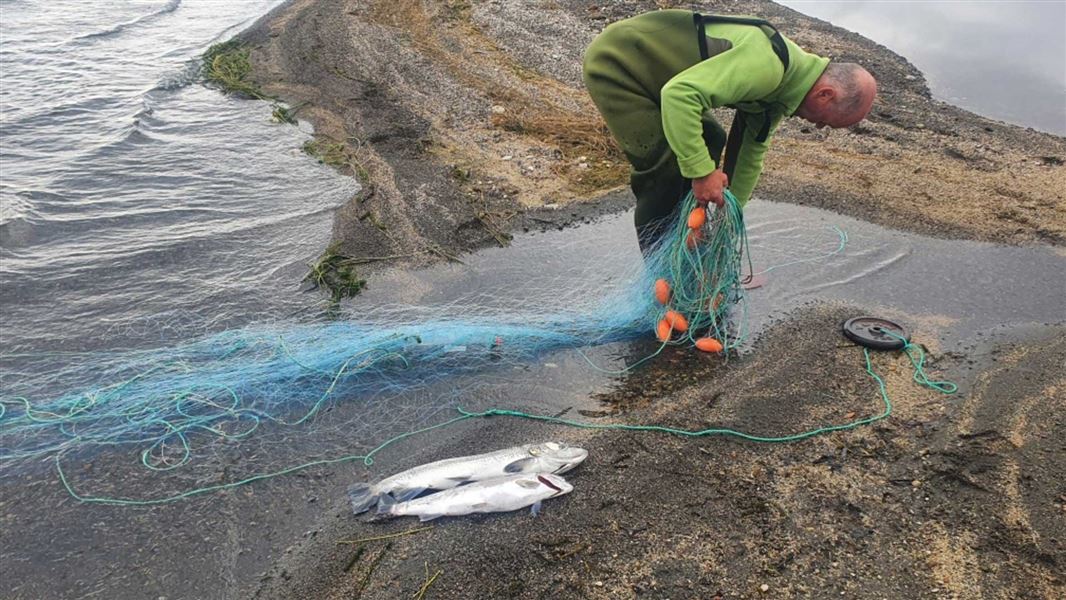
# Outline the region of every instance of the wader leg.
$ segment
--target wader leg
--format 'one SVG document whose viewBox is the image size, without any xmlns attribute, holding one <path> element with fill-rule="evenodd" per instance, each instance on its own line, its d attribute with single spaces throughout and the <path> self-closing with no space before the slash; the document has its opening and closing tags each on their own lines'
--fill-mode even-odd
<svg viewBox="0 0 1066 600">
<path fill-rule="evenodd" d="M 662 138 L 663 149 L 657 153 L 658 161 L 643 170 L 638 170 L 632 159 L 629 161 L 635 166 L 631 169 L 630 184 L 637 201 L 634 219 L 641 245 L 642 250 L 646 250 L 657 242 L 661 236 L 669 231 L 673 223 L 665 220 L 672 216 L 679 203 L 691 189 L 691 180 L 685 178 L 681 175 L 675 155 L 667 144 L 659 121 L 658 130 Z M 718 165 L 726 140 L 726 132 L 715 121 L 704 121 L 703 137 L 714 160 Z"/>
<path fill-rule="evenodd" d="M 599 52 L 598 46 L 606 45 L 601 39 L 596 39 L 587 51 L 584 66 L 585 84 L 613 136 L 620 146 L 631 165 L 630 185 L 636 199 L 635 222 L 642 249 L 646 249 L 655 242 L 662 233 L 662 227 L 657 227 L 657 222 L 670 215 L 691 187 L 690 181 L 681 176 L 676 157 L 669 146 L 662 128 L 661 114 L 657 99 L 629 76 L 627 70 L 615 59 L 617 52 Z M 704 123 L 704 137 L 716 163 L 726 142 L 725 132 L 716 122 L 707 119 Z"/>
</svg>

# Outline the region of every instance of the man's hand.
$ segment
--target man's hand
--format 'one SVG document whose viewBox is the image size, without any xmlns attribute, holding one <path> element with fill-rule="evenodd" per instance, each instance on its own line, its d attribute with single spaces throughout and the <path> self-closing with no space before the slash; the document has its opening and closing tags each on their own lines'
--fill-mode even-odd
<svg viewBox="0 0 1066 600">
<path fill-rule="evenodd" d="M 724 205 L 723 189 L 728 185 L 728 177 L 720 168 L 703 177 L 693 180 L 692 185 L 693 193 L 698 203 L 702 205 L 706 205 L 712 203 L 719 207 Z"/>
</svg>

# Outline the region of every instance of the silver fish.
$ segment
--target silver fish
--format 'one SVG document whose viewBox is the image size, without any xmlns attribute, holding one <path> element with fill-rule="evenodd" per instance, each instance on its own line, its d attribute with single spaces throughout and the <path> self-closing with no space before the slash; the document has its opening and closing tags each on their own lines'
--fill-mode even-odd
<svg viewBox="0 0 1066 600">
<path fill-rule="evenodd" d="M 447 490 L 462 485 L 508 475 L 528 473 L 563 473 L 577 467 L 589 454 L 586 450 L 556 442 L 547 442 L 520 446 L 473 456 L 451 458 L 422 465 L 389 477 L 375 484 L 357 483 L 349 487 L 348 493 L 355 515 L 370 509 L 383 494 L 389 494 L 396 500 L 402 502 L 410 500 L 428 490 Z"/>
<path fill-rule="evenodd" d="M 475 513 L 508 512 L 531 506 L 534 515 L 538 514 L 543 500 L 569 493 L 574 488 L 560 476 L 549 473 L 511 475 L 473 483 L 412 500 L 398 503 L 387 495 L 382 495 L 377 510 L 378 517 L 418 516 L 421 521 L 427 521 L 444 516 L 457 516 Z"/>
</svg>

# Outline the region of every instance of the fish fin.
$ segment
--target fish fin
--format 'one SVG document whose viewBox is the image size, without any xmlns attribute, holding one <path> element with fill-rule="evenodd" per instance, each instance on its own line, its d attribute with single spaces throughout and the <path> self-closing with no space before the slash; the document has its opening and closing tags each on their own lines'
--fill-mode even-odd
<svg viewBox="0 0 1066 600">
<path fill-rule="evenodd" d="M 533 466 L 537 460 L 533 457 L 526 457 L 512 462 L 504 467 L 504 472 L 509 473 L 520 473 L 525 472 L 526 469 Z"/>
<path fill-rule="evenodd" d="M 531 513 L 533 517 L 537 517 L 540 513 L 542 508 L 542 501 L 538 501 L 533 504 L 531 508 Z"/>
<path fill-rule="evenodd" d="M 470 476 L 456 476 L 447 478 L 450 481 L 454 481 L 460 484 L 465 483 L 472 481 Z"/>
<path fill-rule="evenodd" d="M 417 497 L 427 490 L 429 488 L 408 488 L 410 489 L 394 490 L 398 502 L 407 502 Z"/>
<path fill-rule="evenodd" d="M 367 511 L 378 502 L 378 497 L 373 486 L 365 483 L 355 483 L 348 488 L 347 492 L 354 514 L 359 514 Z"/>
<path fill-rule="evenodd" d="M 441 517 L 445 515 L 439 514 L 424 514 L 419 516 L 420 522 L 424 522 L 436 519 Z"/>
</svg>

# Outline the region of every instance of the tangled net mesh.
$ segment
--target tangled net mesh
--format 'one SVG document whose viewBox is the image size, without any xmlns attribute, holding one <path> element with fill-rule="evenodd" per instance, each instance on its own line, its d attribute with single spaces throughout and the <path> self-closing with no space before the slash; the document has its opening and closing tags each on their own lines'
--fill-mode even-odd
<svg viewBox="0 0 1066 600">
<path fill-rule="evenodd" d="M 714 338 L 726 352 L 745 340 L 741 262 L 748 252 L 743 215 L 736 199 L 727 193 L 724 207 L 702 209 L 689 194 L 669 221 L 665 234 L 645 252 L 645 260 L 605 287 L 564 292 L 529 289 L 527 301 L 518 306 L 488 307 L 473 295 L 442 306 L 380 306 L 345 322 L 277 323 L 226 331 L 175 346 L 145 350 L 73 354 L 62 359 L 4 356 L 6 362 L 19 358 L 19 369 L 3 373 L 4 394 L 0 401 L 0 459 L 8 469 L 49 459 L 86 459 L 101 451 L 136 456 L 137 469 L 169 471 L 202 463 L 216 469 L 223 453 L 238 452 L 245 467 L 260 468 L 322 456 L 322 448 L 371 447 L 389 435 L 399 435 L 443 418 L 439 414 L 456 405 L 459 395 L 496 377 L 512 381 L 514 369 L 556 351 L 577 349 L 592 368 L 603 370 L 582 349 L 649 336 L 663 323 L 668 310 L 683 316 L 685 324 L 660 333 L 661 345 L 647 359 L 669 345 L 695 345 L 700 338 Z M 448 397 L 418 398 L 420 392 L 439 388 L 443 382 L 451 392 Z M 653 292 L 659 279 L 671 289 L 667 306 Z M 324 442 L 311 448 L 295 441 L 297 436 L 312 436 Z M 691 228 L 694 212 L 703 222 Z"/>
</svg>

